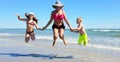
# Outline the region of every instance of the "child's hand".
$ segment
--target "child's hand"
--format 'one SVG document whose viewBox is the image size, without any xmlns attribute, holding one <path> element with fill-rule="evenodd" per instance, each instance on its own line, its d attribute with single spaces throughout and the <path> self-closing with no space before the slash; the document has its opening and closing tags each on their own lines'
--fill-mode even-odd
<svg viewBox="0 0 120 62">
<path fill-rule="evenodd" d="M 45 27 L 43 27 L 42 30 L 45 30 Z"/>
<path fill-rule="evenodd" d="M 72 32 L 75 31 L 71 28 L 70 29 Z"/>
<path fill-rule="evenodd" d="M 21 16 L 18 14 L 16 14 L 16 16 Z"/>
</svg>

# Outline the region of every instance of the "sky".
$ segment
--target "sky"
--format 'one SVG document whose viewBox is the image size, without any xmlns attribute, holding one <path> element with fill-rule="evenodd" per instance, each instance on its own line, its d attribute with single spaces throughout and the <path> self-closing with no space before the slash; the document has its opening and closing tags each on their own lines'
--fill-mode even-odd
<svg viewBox="0 0 120 62">
<path fill-rule="evenodd" d="M 77 17 L 82 17 L 83 19 L 83 23 L 86 29 L 87 27 L 88 29 L 95 28 L 118 28 L 119 30 L 120 24 L 120 0 L 60 0 L 64 5 L 63 9 L 66 13 L 67 19 L 68 19 L 71 26 L 72 27 L 74 28 L 77 27 L 76 20 Z M 53 7 L 52 9 L 52 5 L 57 1 L 55 0 L 0 0 L 0 28 L 26 28 L 26 23 L 22 21 L 19 21 L 17 18 L 16 14 L 19 14 L 22 18 L 26 17 L 24 15 L 24 13 L 33 12 L 34 12 L 36 16 L 39 20 L 39 24 L 38 24 L 40 28 L 44 27 L 46 25 L 50 18 L 51 11 L 55 10 L 54 9 Z M 51 29 L 53 23 L 47 28 L 50 29 Z M 65 23 L 66 28 L 68 28 L 68 27 Z"/>
</svg>

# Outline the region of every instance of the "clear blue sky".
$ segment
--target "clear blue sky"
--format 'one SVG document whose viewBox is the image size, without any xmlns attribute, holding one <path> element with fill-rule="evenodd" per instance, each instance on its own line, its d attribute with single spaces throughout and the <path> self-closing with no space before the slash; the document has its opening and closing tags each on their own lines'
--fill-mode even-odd
<svg viewBox="0 0 120 62">
<path fill-rule="evenodd" d="M 63 7 L 65 8 L 63 8 L 67 15 L 67 17 L 71 26 L 74 27 L 76 27 L 76 18 L 79 16 L 83 17 L 83 22 L 86 28 L 119 28 L 120 26 L 120 0 L 60 0 L 65 6 Z M 54 4 L 56 0 L 0 0 L 0 28 L 24 28 L 26 27 L 25 22 L 18 21 L 17 16 L 16 18 L 16 14 L 20 14 L 22 18 L 23 16 L 24 18 L 24 13 L 29 12 L 34 12 L 36 16 L 39 20 L 39 26 L 42 27 L 46 25 L 49 20 L 51 11 L 55 9 L 52 8 L 52 4 Z M 47 28 L 51 28 L 51 27 L 52 23 L 49 27 Z"/>
</svg>

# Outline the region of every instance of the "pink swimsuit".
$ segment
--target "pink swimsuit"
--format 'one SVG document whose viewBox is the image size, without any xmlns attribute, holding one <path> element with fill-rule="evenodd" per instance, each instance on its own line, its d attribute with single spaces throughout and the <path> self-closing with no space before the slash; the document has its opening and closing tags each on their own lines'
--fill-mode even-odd
<svg viewBox="0 0 120 62">
<path fill-rule="evenodd" d="M 53 17 L 54 21 L 60 21 L 64 19 L 65 18 L 64 14 L 57 14 L 59 15 L 53 14 Z"/>
<path fill-rule="evenodd" d="M 33 22 L 28 22 L 27 20 L 27 24 L 29 24 L 33 26 L 36 24 Z"/>
</svg>

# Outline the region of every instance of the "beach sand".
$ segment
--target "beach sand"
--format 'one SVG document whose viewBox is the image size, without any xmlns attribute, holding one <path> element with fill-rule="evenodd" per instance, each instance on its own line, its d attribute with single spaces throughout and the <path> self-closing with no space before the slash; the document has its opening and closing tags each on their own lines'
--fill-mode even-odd
<svg viewBox="0 0 120 62">
<path fill-rule="evenodd" d="M 70 44 L 69 42 L 67 46 L 66 46 L 61 42 L 57 42 L 55 46 L 51 46 L 52 42 L 53 41 L 47 41 L 38 40 L 34 41 L 30 41 L 29 43 L 25 43 L 24 41 L 19 42 L 21 41 L 0 41 L 1 42 L 0 47 L 0 62 L 63 62 L 61 61 L 68 62 L 120 62 L 120 51 L 117 51 L 117 54 L 114 54 L 114 51 L 107 50 L 101 49 L 95 49 L 87 46 L 87 47 L 82 46 L 75 44 Z"/>
</svg>

